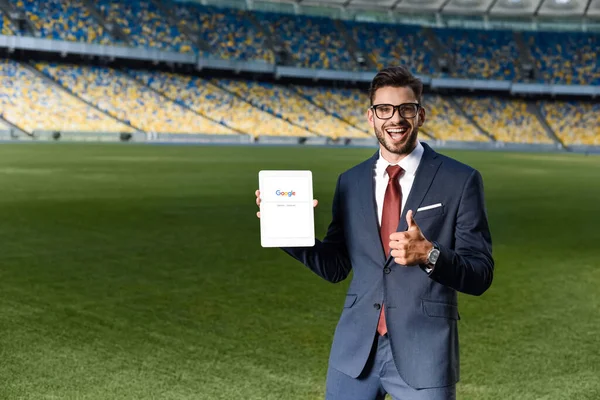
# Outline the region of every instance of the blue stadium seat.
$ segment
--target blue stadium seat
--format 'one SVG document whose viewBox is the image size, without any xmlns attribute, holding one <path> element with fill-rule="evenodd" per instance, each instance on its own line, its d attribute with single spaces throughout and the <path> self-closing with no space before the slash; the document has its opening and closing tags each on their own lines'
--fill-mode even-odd
<svg viewBox="0 0 600 400">
<path fill-rule="evenodd" d="M 245 11 L 233 9 L 220 8 L 191 3 L 176 4 L 173 10 L 179 22 L 179 28 L 186 27 L 212 46 L 212 53 L 220 58 L 242 60 L 259 60 L 274 63 L 274 54 L 267 45 L 264 33 L 252 24 Z"/>
<path fill-rule="evenodd" d="M 0 33 L 3 35 L 14 35 L 15 31 L 13 27 L 11 22 L 6 15 L 5 15 L 0 11 L 1 18 L 0 19 Z"/>
<path fill-rule="evenodd" d="M 115 42 L 108 33 L 91 15 L 89 11 L 81 0 L 18 0 L 15 5 L 22 9 L 35 27 L 39 36 L 43 38 L 71 41 L 101 44 L 110 44 Z"/>
<path fill-rule="evenodd" d="M 512 81 L 516 78 L 515 61 L 520 56 L 511 31 L 491 31 L 445 28 L 435 28 L 434 30 L 437 36 L 455 58 L 454 62 L 456 69 L 450 76 L 455 77 L 481 79 L 507 80 Z"/>
<path fill-rule="evenodd" d="M 306 16 L 259 12 L 255 12 L 257 17 L 264 28 L 275 38 L 281 42 L 296 59 L 296 65 L 301 67 L 327 69 L 350 70 L 357 70 L 358 66 L 351 54 L 341 33 L 337 29 L 331 19 L 320 17 L 310 17 Z"/>
<path fill-rule="evenodd" d="M 530 47 L 539 72 L 538 82 L 565 84 L 594 85 L 600 84 L 600 63 L 599 59 L 600 39 L 600 34 L 576 32 L 524 32 L 523 34 L 526 42 Z"/>
<path fill-rule="evenodd" d="M 171 26 L 161 14 L 157 7 L 150 0 L 97 0 L 96 6 L 106 20 L 119 26 L 129 38 L 135 47 L 150 48 L 187 53 L 195 51 L 189 39 L 184 36 L 176 26 Z"/>
<path fill-rule="evenodd" d="M 363 53 L 367 55 L 376 64 L 378 69 L 398 65 L 404 65 L 415 73 L 431 75 L 434 71 L 431 53 L 428 48 L 428 38 L 424 35 L 421 27 L 415 26 L 403 26 L 390 24 L 347 22 L 345 24 L 348 31 Z"/>
</svg>

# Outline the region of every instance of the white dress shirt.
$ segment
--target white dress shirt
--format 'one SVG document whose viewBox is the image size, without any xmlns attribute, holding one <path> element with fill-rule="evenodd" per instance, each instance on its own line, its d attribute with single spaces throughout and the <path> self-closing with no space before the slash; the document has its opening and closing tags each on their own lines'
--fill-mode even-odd
<svg viewBox="0 0 600 400">
<path fill-rule="evenodd" d="M 413 151 L 405 157 L 397 164 L 391 164 L 383 158 L 380 150 L 378 159 L 375 166 L 375 196 L 377 209 L 379 228 L 381 225 L 381 221 L 385 194 L 387 187 L 389 178 L 386 170 L 389 165 L 399 165 L 405 172 L 400 176 L 399 180 L 402 193 L 402 197 L 401 212 L 403 212 L 406 201 L 409 195 L 414 182 L 416 172 L 424 152 L 424 149 L 421 143 L 417 141 L 417 145 Z"/>
</svg>

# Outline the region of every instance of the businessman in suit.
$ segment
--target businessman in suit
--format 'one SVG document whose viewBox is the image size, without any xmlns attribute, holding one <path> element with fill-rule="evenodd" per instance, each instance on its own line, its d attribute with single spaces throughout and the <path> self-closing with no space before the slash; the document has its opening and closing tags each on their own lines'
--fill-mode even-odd
<svg viewBox="0 0 600 400">
<path fill-rule="evenodd" d="M 388 392 L 394 400 L 447 400 L 456 398 L 456 384 L 459 379 L 459 357 L 457 292 L 480 296 L 491 286 L 494 267 L 489 229 L 485 208 L 482 178 L 477 170 L 438 153 L 418 140 L 418 132 L 427 117 L 422 102 L 422 83 L 403 67 L 382 69 L 374 78 L 369 89 L 370 101 L 367 117 L 379 141 L 379 149 L 372 157 L 338 176 L 332 207 L 332 219 L 324 239 L 309 248 L 283 248 L 286 252 L 326 280 L 335 283 L 343 280 L 354 270 L 331 348 L 326 386 L 326 400 L 382 400 Z M 257 205 L 261 195 L 257 190 Z"/>
</svg>

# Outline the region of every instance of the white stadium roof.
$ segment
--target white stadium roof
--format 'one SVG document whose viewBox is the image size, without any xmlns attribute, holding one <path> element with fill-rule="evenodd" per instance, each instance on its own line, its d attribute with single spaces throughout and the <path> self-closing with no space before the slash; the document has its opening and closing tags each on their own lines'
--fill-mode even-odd
<svg viewBox="0 0 600 400">
<path fill-rule="evenodd" d="M 416 13 L 433 13 L 469 15 L 516 16 L 535 16 L 533 15 L 552 17 L 591 17 L 600 18 L 600 0 L 265 0 L 274 3 L 294 3 L 304 6 L 326 6 L 381 10 L 387 10 Z"/>
</svg>

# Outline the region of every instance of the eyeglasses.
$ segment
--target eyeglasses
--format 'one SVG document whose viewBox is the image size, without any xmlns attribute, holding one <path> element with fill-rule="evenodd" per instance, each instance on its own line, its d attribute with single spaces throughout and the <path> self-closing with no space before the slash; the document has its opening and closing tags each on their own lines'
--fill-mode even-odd
<svg viewBox="0 0 600 400">
<path fill-rule="evenodd" d="M 408 119 L 416 117 L 421 106 L 417 103 L 404 103 L 396 106 L 389 104 L 380 104 L 371 106 L 371 108 L 374 112 L 377 118 L 385 120 L 391 119 L 394 115 L 397 108 L 401 117 Z"/>
</svg>

